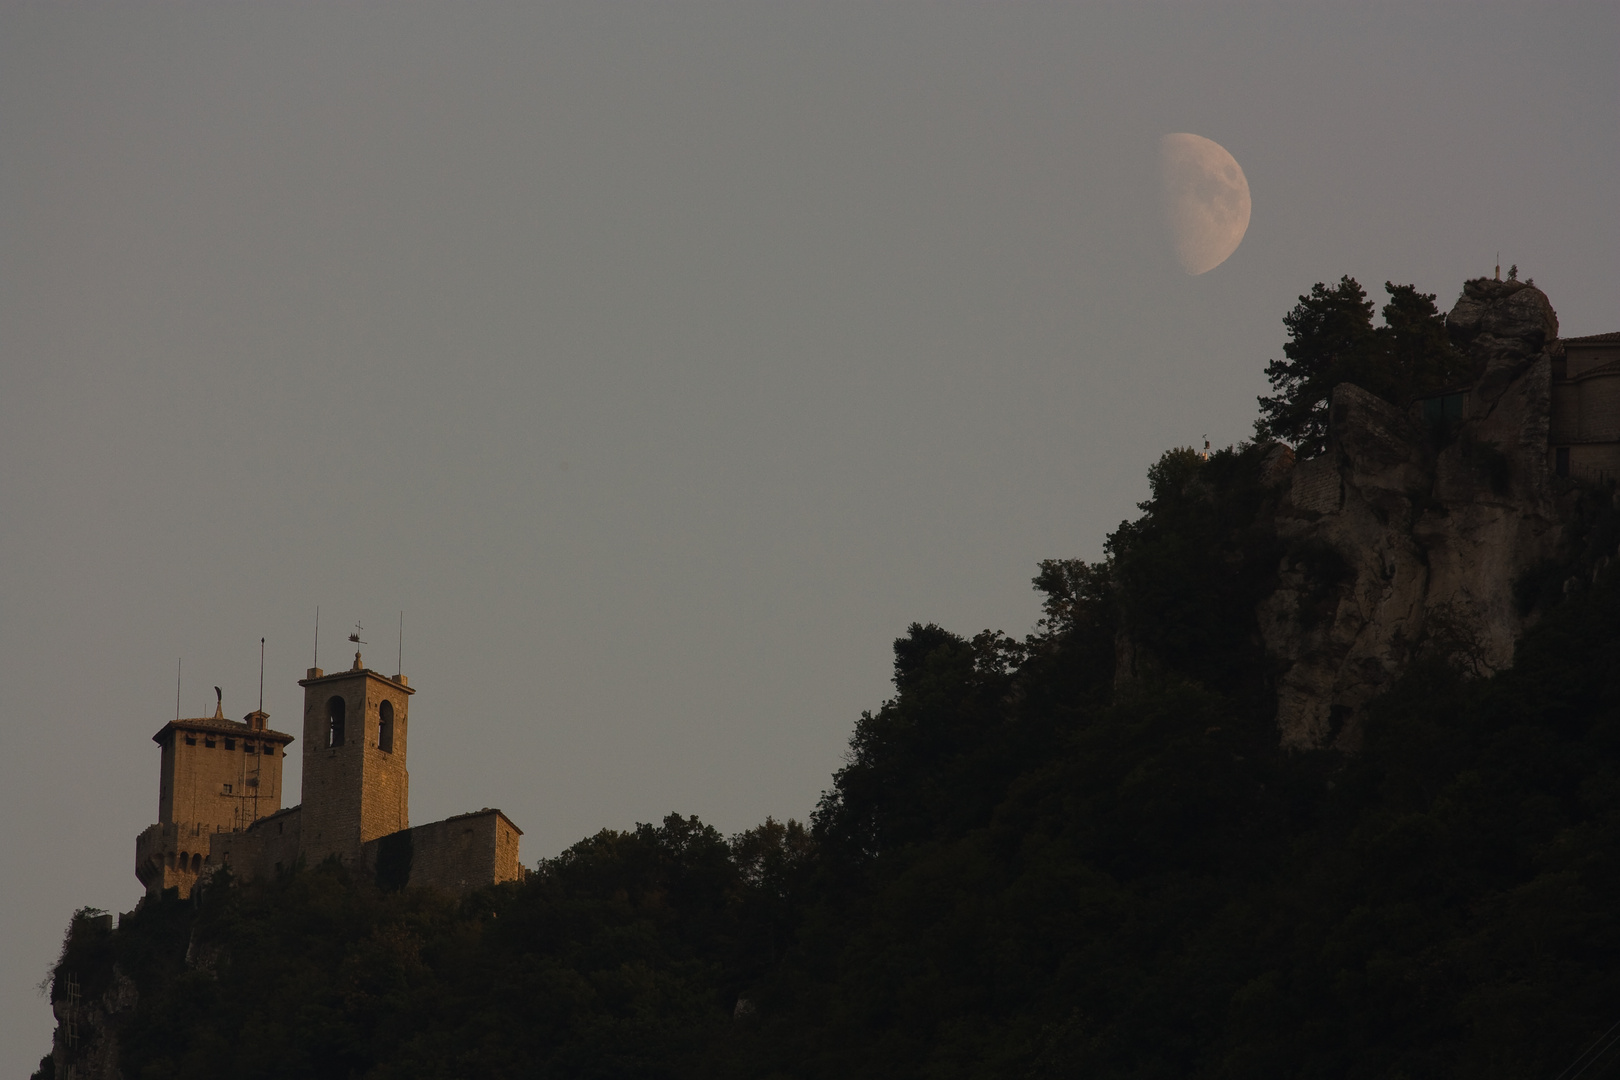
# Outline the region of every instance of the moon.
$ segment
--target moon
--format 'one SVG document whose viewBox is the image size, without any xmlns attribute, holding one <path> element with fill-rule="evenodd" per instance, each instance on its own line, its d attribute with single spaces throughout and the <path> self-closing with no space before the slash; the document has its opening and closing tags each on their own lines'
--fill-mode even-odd
<svg viewBox="0 0 1620 1080">
<path fill-rule="evenodd" d="M 1177 133 L 1163 136 L 1159 145 L 1165 221 L 1180 264 L 1189 275 L 1200 275 L 1219 266 L 1236 250 L 1245 235 L 1252 211 L 1249 187 L 1241 166 L 1227 150 L 1214 141 L 1195 134 Z"/>
</svg>

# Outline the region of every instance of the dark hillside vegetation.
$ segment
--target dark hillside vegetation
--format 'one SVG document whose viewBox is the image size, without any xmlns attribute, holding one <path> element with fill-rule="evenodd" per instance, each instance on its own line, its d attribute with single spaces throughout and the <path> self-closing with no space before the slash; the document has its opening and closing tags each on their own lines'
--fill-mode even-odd
<svg viewBox="0 0 1620 1080">
<path fill-rule="evenodd" d="M 682 816 L 581 841 L 527 879 L 456 901 L 423 892 L 385 892 L 333 865 L 302 868 L 270 883 L 212 882 L 196 901 L 151 902 L 112 933 L 79 919 L 60 962 L 93 998 L 120 972 L 138 987 L 138 1005 L 116 1020 L 127 1077 L 848 1077 L 1091 1076 L 1552 1077 L 1620 1013 L 1620 603 L 1609 576 L 1553 605 L 1507 672 L 1482 680 L 1436 660 L 1411 671 L 1373 710 L 1363 754 L 1279 752 L 1251 624 L 1271 541 L 1248 528 L 1266 495 L 1252 447 L 1201 458 L 1178 450 L 1157 465 L 1143 516 L 1114 534 L 1107 564 L 1046 563 L 1040 573 L 1048 618 L 1025 642 L 914 625 L 895 645 L 895 697 L 858 722 L 848 758 L 808 828 L 772 822 L 732 839 Z M 1154 659 L 1117 692 L 1113 680 L 1121 624 Z"/>
<path fill-rule="evenodd" d="M 1523 606 L 1541 613 L 1509 670 L 1483 678 L 1456 648 L 1436 649 L 1370 706 L 1361 753 L 1280 750 L 1273 679 L 1254 614 L 1284 553 L 1270 521 L 1269 447 L 1246 445 L 1209 456 L 1175 449 L 1149 470 L 1151 498 L 1109 538 L 1104 562 L 1047 561 L 1036 578 L 1046 617 L 1027 639 L 914 625 L 894 645 L 894 697 L 857 721 L 847 757 L 808 825 L 771 821 L 731 839 L 688 816 L 587 838 L 517 882 L 459 900 L 357 880 L 338 865 L 302 866 L 270 882 L 211 881 L 194 899 L 149 902 L 114 931 L 76 917 L 50 992 L 61 1003 L 70 979 L 93 1002 L 126 985 L 130 1006 L 109 1016 L 126 1077 L 721 1078 L 1480 1078 L 1554 1077 L 1620 1016 L 1620 584 L 1607 562 L 1620 533 L 1612 490 L 1584 489 L 1571 563 L 1544 566 L 1522 582 Z M 1397 397 L 1451 378 L 1456 360 L 1434 332 L 1433 298 L 1393 285 L 1384 330 L 1349 280 L 1300 299 L 1297 358 L 1360 364 Z M 1300 383 L 1279 397 L 1273 421 L 1309 426 L 1321 387 Z M 1326 553 L 1288 552 L 1333 579 Z"/>
<path fill-rule="evenodd" d="M 1290 339 L 1284 347 L 1284 360 L 1272 360 L 1265 370 L 1275 395 L 1260 398 L 1256 434 L 1263 439 L 1282 439 L 1296 446 L 1302 456 L 1311 456 L 1325 449 L 1328 430 L 1328 401 L 1334 386 L 1347 381 L 1403 408 L 1418 397 L 1471 381 L 1479 372 L 1449 341 L 1446 318 L 1435 308 L 1435 295 L 1420 293 L 1413 285 L 1384 284 L 1390 299 L 1382 309 L 1383 325 L 1373 326 L 1373 306 L 1357 280 L 1345 276 L 1333 287 L 1318 282 L 1283 319 Z"/>
</svg>

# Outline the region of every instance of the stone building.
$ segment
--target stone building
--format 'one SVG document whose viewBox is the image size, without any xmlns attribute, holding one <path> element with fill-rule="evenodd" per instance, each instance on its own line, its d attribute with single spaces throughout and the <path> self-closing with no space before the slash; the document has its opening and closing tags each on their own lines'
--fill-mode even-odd
<svg viewBox="0 0 1620 1080">
<path fill-rule="evenodd" d="M 1555 357 L 1552 363 L 1552 396 L 1549 464 L 1555 475 L 1605 480 L 1620 477 L 1620 332 L 1562 339 L 1562 357 Z"/>
<path fill-rule="evenodd" d="M 409 702 L 415 692 L 402 674 L 387 677 L 365 667 L 358 651 L 351 669 L 331 674 L 312 667 L 300 683 L 304 690 L 302 803 L 281 808 L 282 762 L 294 736 L 267 728 L 268 714 L 256 711 L 239 722 L 227 720 L 219 707 L 213 717 L 170 721 L 153 738 L 161 747 L 159 820 L 136 837 L 136 873 L 151 897 L 172 889 L 187 897 L 196 883 L 223 865 L 242 878 L 267 877 L 290 868 L 301 859 L 308 865 L 335 858 L 388 887 L 425 886 L 458 892 L 521 877 L 518 828 L 498 809 L 485 809 L 413 828 L 408 821 Z"/>
<path fill-rule="evenodd" d="M 293 736 L 266 728 L 267 714 L 255 710 L 241 722 L 229 721 L 220 707 L 212 717 L 172 720 L 153 737 L 161 748 L 159 819 L 137 837 L 137 875 L 152 896 L 173 887 L 186 896 L 205 867 L 214 834 L 240 832 L 267 815 L 280 810 L 283 758 Z"/>
</svg>

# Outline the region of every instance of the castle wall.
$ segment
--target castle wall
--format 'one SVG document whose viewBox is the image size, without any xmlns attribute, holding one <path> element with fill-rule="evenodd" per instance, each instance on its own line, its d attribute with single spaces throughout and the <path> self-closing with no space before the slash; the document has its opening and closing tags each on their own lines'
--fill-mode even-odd
<svg viewBox="0 0 1620 1080">
<path fill-rule="evenodd" d="M 1557 445 L 1599 442 L 1620 442 L 1620 339 L 1611 334 L 1588 339 L 1574 339 L 1562 343 L 1562 357 L 1554 364 L 1551 443 Z"/>
<path fill-rule="evenodd" d="M 1565 342 L 1566 361 L 1565 374 L 1567 378 L 1575 378 L 1610 363 L 1620 360 L 1620 342 L 1610 342 L 1602 344 L 1585 344 Z"/>
<path fill-rule="evenodd" d="M 1554 381 L 1552 388 L 1552 403 L 1550 423 L 1549 441 L 1554 444 L 1567 444 L 1580 440 L 1580 389 L 1578 384 L 1559 379 Z"/>
<path fill-rule="evenodd" d="M 157 823 L 150 826 L 137 837 L 136 856 L 136 875 L 145 887 L 149 896 L 159 896 L 165 889 L 176 888 L 182 897 L 188 896 L 207 862 L 211 839 L 217 828 L 196 823 Z"/>
<path fill-rule="evenodd" d="M 1554 369 L 1548 455 L 1548 463 L 1553 472 L 1596 481 L 1620 478 L 1620 343 L 1584 343 L 1564 342 L 1564 358 Z"/>
<path fill-rule="evenodd" d="M 362 847 L 361 863 L 384 888 L 425 887 L 462 893 L 482 886 L 522 878 L 523 871 L 519 858 L 519 839 L 521 832 L 499 809 L 487 809 L 416 827 L 370 841 Z"/>
<path fill-rule="evenodd" d="M 1574 477 L 1594 480 L 1620 478 L 1620 441 L 1608 443 L 1586 444 L 1577 443 L 1569 446 L 1569 462 L 1570 472 Z"/>
<path fill-rule="evenodd" d="M 1620 369 L 1610 372 L 1597 372 L 1589 374 L 1573 384 L 1578 389 L 1579 411 L 1578 432 L 1580 441 L 1620 441 Z"/>
<path fill-rule="evenodd" d="M 211 838 L 208 861 L 210 867 L 229 866 L 232 872 L 245 879 L 269 878 L 294 866 L 300 854 L 301 807 L 295 806 L 258 821 L 245 831 L 216 833 Z"/>
</svg>

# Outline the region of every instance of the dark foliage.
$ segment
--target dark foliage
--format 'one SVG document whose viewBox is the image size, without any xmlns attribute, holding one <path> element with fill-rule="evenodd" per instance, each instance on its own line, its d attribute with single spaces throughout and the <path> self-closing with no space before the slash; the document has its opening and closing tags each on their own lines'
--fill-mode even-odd
<svg viewBox="0 0 1620 1080">
<path fill-rule="evenodd" d="M 1334 386 L 1348 381 L 1403 407 L 1419 396 L 1447 389 L 1466 380 L 1472 374 L 1465 360 L 1450 344 L 1443 317 L 1434 306 L 1435 295 L 1419 293 L 1413 285 L 1384 285 L 1390 298 L 1382 310 L 1383 326 L 1373 327 L 1373 305 L 1358 282 L 1346 276 L 1333 288 L 1318 282 L 1283 319 L 1290 339 L 1284 346 L 1284 360 L 1271 360 L 1265 371 L 1275 395 L 1259 398 L 1261 416 L 1256 425 L 1257 438 L 1282 440 L 1294 444 L 1302 456 L 1316 455 L 1326 447 L 1329 398 Z"/>
<path fill-rule="evenodd" d="M 1136 522 L 1123 522 L 1106 544 L 1118 607 L 1117 624 L 1129 641 L 1139 671 L 1162 665 L 1206 685 L 1240 697 L 1262 692 L 1264 674 L 1254 609 L 1263 588 L 1275 573 L 1280 550 L 1261 510 L 1271 495 L 1260 482 L 1262 447 L 1249 445 L 1217 452 L 1206 461 L 1191 449 L 1172 450 L 1148 470 L 1152 498 L 1139 507 L 1146 512 Z"/>
<path fill-rule="evenodd" d="M 76 918 L 60 966 L 99 993 L 115 964 L 140 986 L 140 1008 L 121 1031 L 129 1077 L 708 1077 L 1253 1077 L 1551 1077 L 1620 1012 L 1620 923 L 1611 912 L 1620 872 L 1620 599 L 1605 578 L 1551 607 L 1509 671 L 1484 681 L 1437 662 L 1413 670 L 1375 707 L 1361 756 L 1281 754 L 1267 710 L 1204 656 L 1214 648 L 1242 667 L 1244 642 L 1245 540 L 1229 526 L 1255 498 L 1240 451 L 1193 465 L 1178 457 L 1161 464 L 1147 516 L 1113 538 L 1110 565 L 1046 564 L 1047 621 L 1024 643 L 915 625 L 895 646 L 896 698 L 864 719 L 812 829 L 773 821 L 729 841 L 690 817 L 593 836 L 540 867 L 529 879 L 460 901 L 356 881 L 332 863 L 252 885 L 216 879 L 197 900 L 151 903 L 113 933 Z M 1104 657 L 1119 612 L 1147 613 L 1212 636 L 1230 616 L 1229 641 L 1163 651 L 1156 671 L 1114 696 Z M 1213 546 L 1207 562 L 1153 517 L 1162 512 Z M 1195 560 L 1185 595 L 1155 587 L 1176 560 Z"/>
<path fill-rule="evenodd" d="M 844 859 L 874 857 L 923 842 L 954 837 L 985 822 L 1020 765 L 1050 737 L 1051 726 L 1030 722 L 1016 713 L 1011 696 L 1014 670 L 1024 647 L 989 631 L 968 642 L 935 626 L 914 625 L 895 645 L 895 697 L 875 713 L 863 713 L 850 744 L 849 763 L 834 778 L 834 789 L 823 800 L 817 816 L 816 837 Z"/>
</svg>

